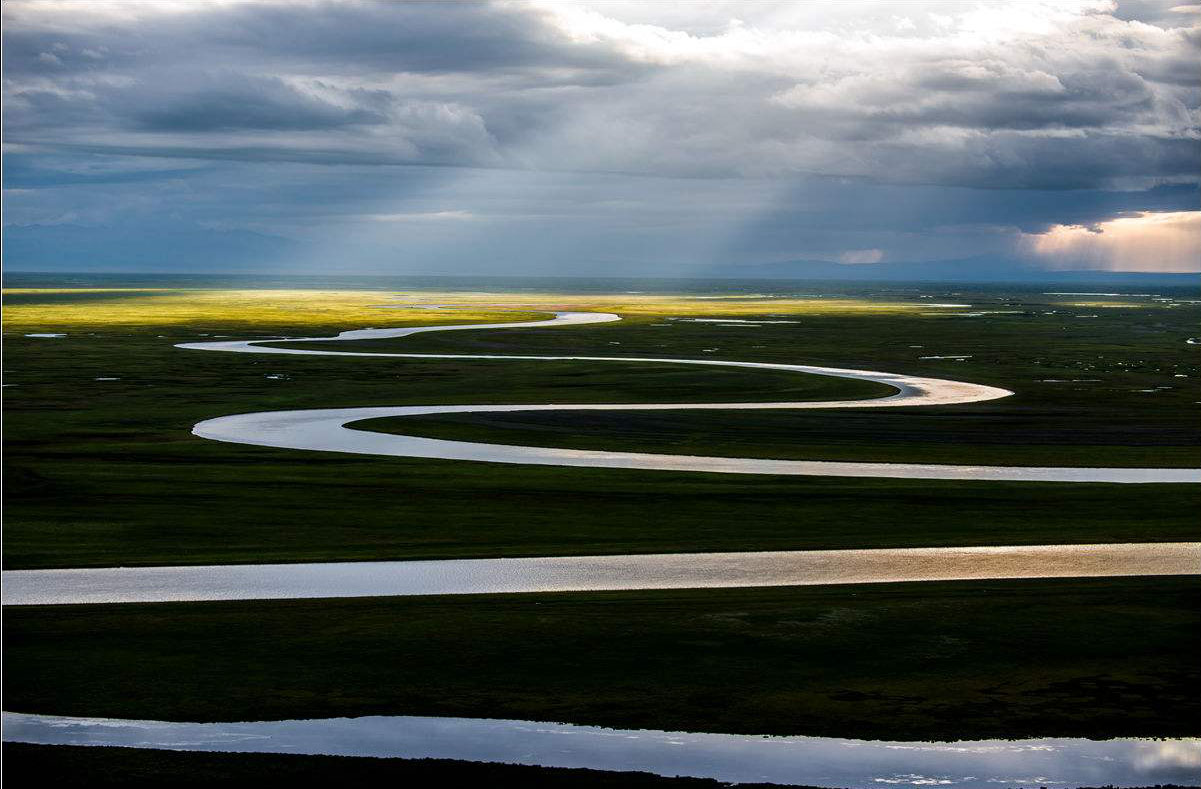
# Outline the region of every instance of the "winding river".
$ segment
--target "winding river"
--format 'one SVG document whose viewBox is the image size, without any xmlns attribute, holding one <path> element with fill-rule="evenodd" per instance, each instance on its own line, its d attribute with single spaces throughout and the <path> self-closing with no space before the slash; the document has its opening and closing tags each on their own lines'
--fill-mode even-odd
<svg viewBox="0 0 1201 789">
<path fill-rule="evenodd" d="M 187 342 L 179 348 L 225 352 L 434 359 L 499 359 L 533 361 L 647 362 L 766 369 L 871 381 L 890 385 L 897 393 L 877 399 L 805 402 L 610 404 L 497 404 L 408 406 L 296 410 L 240 414 L 209 419 L 194 426 L 193 434 L 213 440 L 270 447 L 373 455 L 518 464 L 724 473 L 960 480 L 1066 482 L 1151 483 L 1201 482 L 1201 469 L 1157 468 L 1041 467 L 786 460 L 579 450 L 455 441 L 365 431 L 347 427 L 352 423 L 375 418 L 454 413 L 553 411 L 831 409 L 965 404 L 1002 398 L 1014 394 L 1006 389 L 963 382 L 874 371 L 806 365 L 674 358 L 385 353 L 271 347 L 263 344 L 285 340 Z M 521 322 L 346 331 L 334 337 L 290 339 L 285 342 L 323 342 L 394 338 L 432 331 L 474 330 L 602 323 L 621 319 L 611 313 L 557 312 L 550 320 Z"/>
</svg>

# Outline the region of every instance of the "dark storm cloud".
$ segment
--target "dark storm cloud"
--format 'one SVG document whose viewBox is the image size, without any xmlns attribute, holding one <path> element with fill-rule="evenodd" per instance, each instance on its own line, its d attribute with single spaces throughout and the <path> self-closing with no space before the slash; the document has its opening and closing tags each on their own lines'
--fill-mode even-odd
<svg viewBox="0 0 1201 789">
<path fill-rule="evenodd" d="M 68 18 L 49 18 L 17 3 L 9 3 L 10 29 L 5 32 L 6 68 L 20 73 L 87 72 L 106 67 L 122 68 L 155 62 L 220 61 L 228 58 L 280 68 L 312 63 L 332 73 L 382 69 L 399 72 L 471 72 L 543 67 L 603 68 L 626 60 L 600 48 L 572 46 L 546 24 L 544 12 L 507 5 L 499 6 L 486 3 L 354 2 L 327 1 L 310 3 L 265 2 L 206 6 L 198 2 L 184 13 L 155 13 L 103 16 L 88 24 L 86 9 L 78 3 Z"/>
<path fill-rule="evenodd" d="M 729 256 L 746 255 L 748 250 L 757 248 L 760 256 L 809 250 L 811 256 L 829 259 L 839 251 L 858 245 L 862 248 L 880 247 L 893 250 L 893 259 L 920 259 L 930 255 L 929 240 L 946 253 L 932 257 L 972 256 L 983 251 L 1007 251 L 1013 234 L 1039 234 L 1056 225 L 1092 226 L 1115 217 L 1131 216 L 1143 211 L 1170 212 L 1195 210 L 1201 203 L 1201 193 L 1195 185 L 1167 185 L 1144 191 L 997 189 L 985 190 L 936 186 L 875 186 L 826 179 L 796 183 L 777 204 L 740 228 L 726 243 Z M 803 239 L 797 228 L 806 228 Z"/>
<path fill-rule="evenodd" d="M 544 25 L 543 14 L 533 10 L 480 3 L 407 2 L 350 4 L 326 1 L 301 8 L 285 5 L 246 5 L 232 7 L 187 27 L 186 34 L 222 48 L 251 52 L 283 62 L 296 60 L 322 62 L 336 71 L 359 68 L 380 68 L 396 71 L 429 72 L 469 72 L 544 67 L 598 68 L 620 62 L 602 50 L 569 46 Z"/>
<path fill-rule="evenodd" d="M 928 20 L 906 5 L 923 29 L 912 35 L 893 17 L 846 16 L 837 35 L 780 22 L 753 31 L 698 23 L 702 36 L 604 16 L 615 6 L 324 1 L 181 5 L 171 12 L 133 5 L 88 13 L 48 13 L 43 6 L 9 2 L 5 35 L 10 141 L 79 149 L 274 160 L 432 164 L 701 176 L 819 174 L 958 184 L 1055 186 L 1103 185 L 1131 177 L 1194 179 L 1198 154 L 1180 152 L 1197 139 L 1198 43 L 1187 16 L 1144 3 L 1133 15 L 1165 26 L 1120 20 L 1095 3 L 1074 8 L 1010 7 L 1000 19 L 945 16 L 947 5 L 931 6 Z M 1029 27 L 994 36 L 987 28 L 1030 13 Z"/>
<path fill-rule="evenodd" d="M 228 78 L 222 75 L 206 75 L 202 85 L 174 86 L 172 90 L 147 92 L 127 90 L 117 100 L 123 105 L 121 114 L 130 119 L 139 128 L 154 131 L 214 131 L 244 129 L 290 130 L 321 130 L 361 124 L 380 124 L 387 121 L 383 113 L 358 106 L 343 107 L 297 90 L 277 78 L 249 77 Z"/>
<path fill-rule="evenodd" d="M 889 179 L 886 172 L 880 180 L 885 181 L 967 186 L 985 189 L 1090 189 L 1125 181 L 1142 186 L 1159 181 L 1195 180 L 1199 159 L 1198 143 L 1191 139 L 1171 138 L 1161 139 L 1087 132 L 1080 136 L 1053 138 L 999 133 L 984 139 L 969 139 L 959 149 L 923 152 L 920 173 L 904 179 Z M 889 147 L 881 148 L 880 167 L 887 168 Z M 898 159 L 907 155 L 903 149 L 891 148 Z"/>
<path fill-rule="evenodd" d="M 220 156 L 246 160 L 455 164 L 474 166 L 497 164 L 494 142 L 515 138 L 557 111 L 558 103 L 539 94 L 518 99 L 515 93 L 616 83 L 646 68 L 602 48 L 572 45 L 549 27 L 538 10 L 482 4 L 317 2 L 300 5 L 273 3 L 205 7 L 195 4 L 184 13 L 121 15 L 43 17 L 18 4 L 6 4 L 5 44 L 7 136 L 11 142 L 151 155 Z M 333 133 L 248 139 L 228 132 L 253 131 Z M 340 134 L 350 126 L 367 130 L 360 136 Z M 482 114 L 485 109 L 497 131 L 494 139 Z"/>
</svg>

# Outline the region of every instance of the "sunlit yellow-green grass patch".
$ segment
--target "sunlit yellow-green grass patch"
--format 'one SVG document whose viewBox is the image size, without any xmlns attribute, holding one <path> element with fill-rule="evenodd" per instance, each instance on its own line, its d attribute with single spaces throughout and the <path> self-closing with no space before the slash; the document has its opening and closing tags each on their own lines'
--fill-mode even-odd
<svg viewBox="0 0 1201 789">
<path fill-rule="evenodd" d="M 393 292 L 365 291 L 273 290 L 131 290 L 105 289 L 55 290 L 5 289 L 4 327 L 6 331 L 103 329 L 184 326 L 232 330 L 252 328 L 265 331 L 283 327 L 346 328 L 519 319 L 512 312 L 492 307 L 454 311 L 381 309 L 380 305 L 397 304 Z"/>
<path fill-rule="evenodd" d="M 265 331 L 286 327 L 357 328 L 525 319 L 554 310 L 592 310 L 613 312 L 631 317 L 685 316 L 808 315 L 917 313 L 930 305 L 847 298 L 802 299 L 743 296 L 716 298 L 654 294 L 598 294 L 362 291 L 358 290 L 223 290 L 90 288 L 86 289 L 6 289 L 4 323 L 8 331 L 39 331 L 146 327 L 188 326 L 230 330 L 253 328 Z M 382 309 L 384 305 L 423 307 L 449 305 L 455 310 L 411 309 Z"/>
</svg>

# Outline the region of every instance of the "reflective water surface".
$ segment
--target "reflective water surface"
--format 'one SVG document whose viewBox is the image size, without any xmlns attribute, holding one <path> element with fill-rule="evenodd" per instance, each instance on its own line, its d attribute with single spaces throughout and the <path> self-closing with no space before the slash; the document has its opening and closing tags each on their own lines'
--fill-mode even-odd
<svg viewBox="0 0 1201 789">
<path fill-rule="evenodd" d="M 3 571 L 3 603 L 9 605 L 356 597 L 383 596 L 783 586 L 917 581 L 1201 574 L 1201 543 L 1106 544 L 698 553 L 456 560 L 25 570 Z"/>
<path fill-rule="evenodd" d="M 863 789 L 896 786 L 999 787 L 1141 786 L 1167 783 L 1194 784 L 1201 780 L 1201 740 L 1109 740 L 1053 739 L 940 743 L 865 741 L 833 738 L 781 737 L 606 729 L 597 727 L 505 720 L 415 717 L 372 717 L 290 721 L 199 724 L 59 717 L 4 713 L 4 740 L 46 744 L 109 745 L 196 751 L 260 752 L 418 758 L 446 758 L 550 766 L 643 771 L 668 776 L 683 775 L 737 782 L 759 781 Z"/>
</svg>

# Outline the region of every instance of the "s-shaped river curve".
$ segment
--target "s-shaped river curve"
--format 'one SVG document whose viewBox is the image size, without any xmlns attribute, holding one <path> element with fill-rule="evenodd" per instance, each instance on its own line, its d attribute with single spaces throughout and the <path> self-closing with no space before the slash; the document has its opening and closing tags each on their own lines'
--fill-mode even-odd
<svg viewBox="0 0 1201 789">
<path fill-rule="evenodd" d="M 778 370 L 879 382 L 897 389 L 895 394 L 877 399 L 806 402 L 609 404 L 480 404 L 318 409 L 250 413 L 215 418 L 194 425 L 195 436 L 226 442 L 281 448 L 404 457 L 540 465 L 724 473 L 1006 481 L 1141 483 L 1201 483 L 1201 469 L 1159 468 L 1044 467 L 784 460 L 581 450 L 456 441 L 364 431 L 348 427 L 350 423 L 377 418 L 449 413 L 593 410 L 731 410 L 859 408 L 961 404 L 1002 398 L 1014 394 L 1006 389 L 963 382 L 874 371 L 806 365 L 677 358 L 386 353 L 267 347 L 264 342 L 322 342 L 396 338 L 429 331 L 476 330 L 599 323 L 621 320 L 610 313 L 556 312 L 552 320 L 346 331 L 334 337 L 275 340 L 197 342 L 176 345 L 186 349 L 249 353 L 438 359 L 502 359 L 532 361 L 605 361 L 666 363 Z"/>
</svg>

